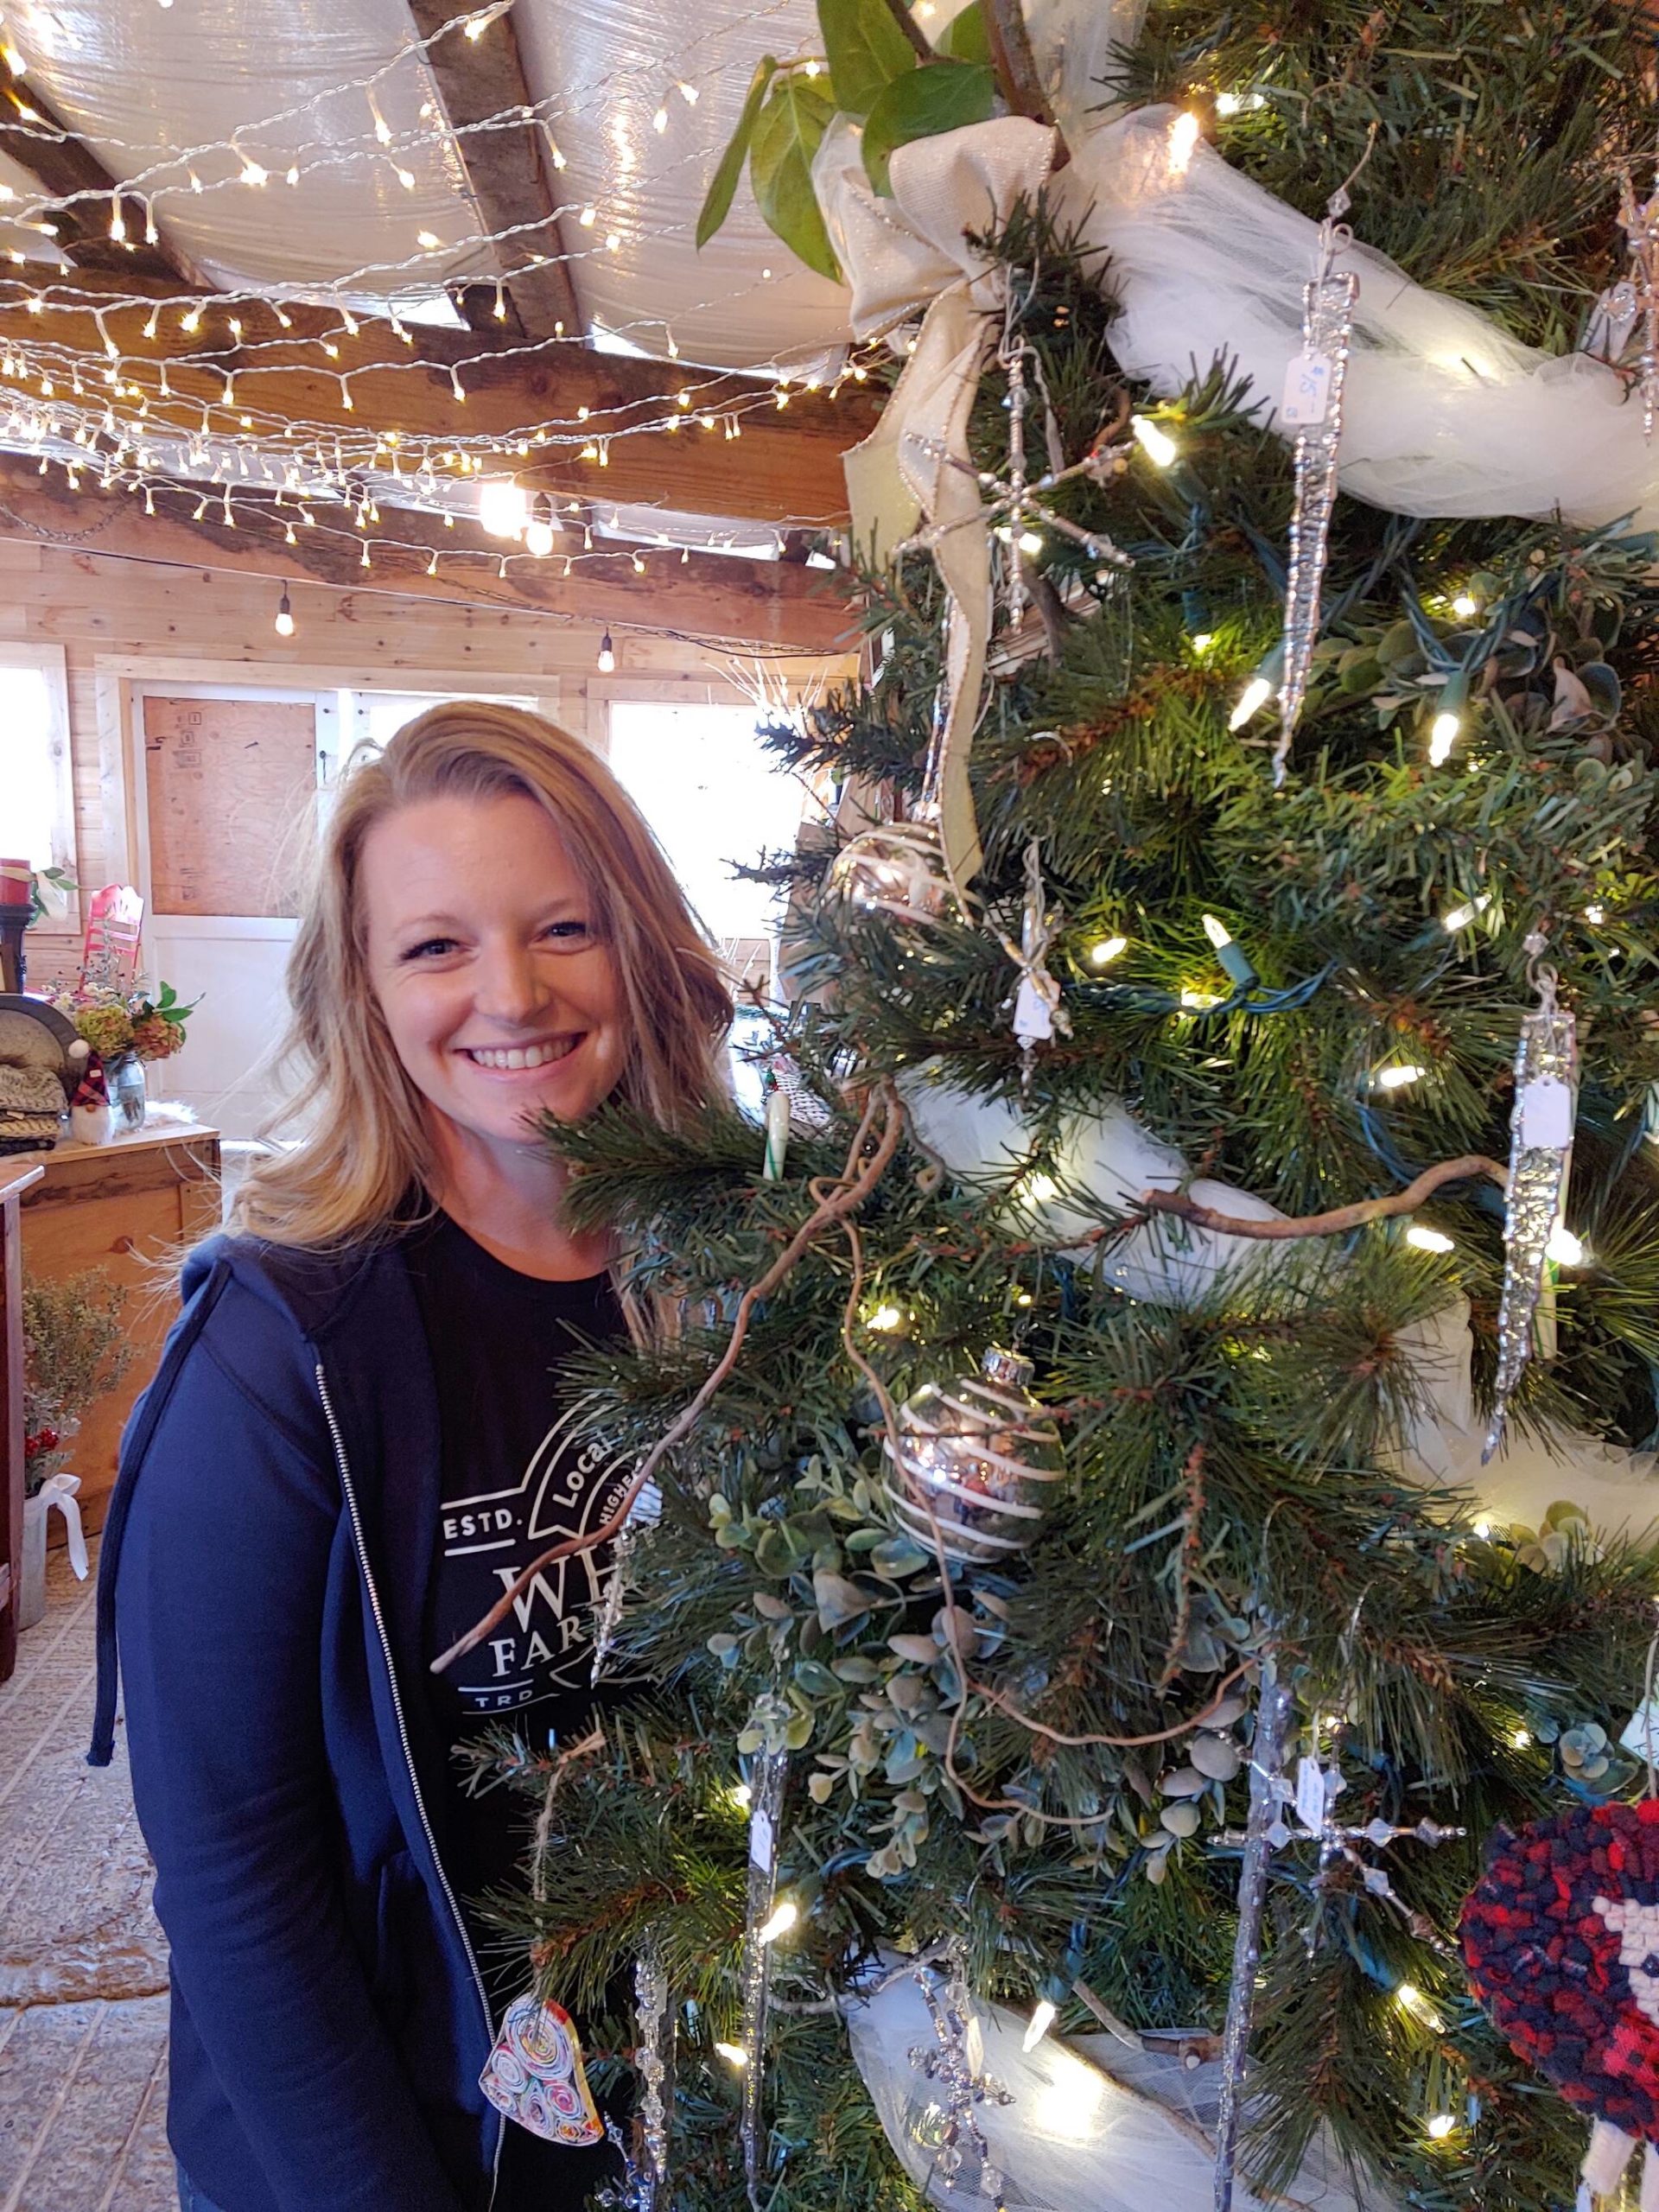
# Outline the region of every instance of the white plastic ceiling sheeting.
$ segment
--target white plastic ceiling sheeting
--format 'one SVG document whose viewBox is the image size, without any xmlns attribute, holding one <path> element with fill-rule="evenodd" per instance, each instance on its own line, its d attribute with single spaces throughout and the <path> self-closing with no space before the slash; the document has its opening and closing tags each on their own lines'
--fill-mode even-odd
<svg viewBox="0 0 1659 2212">
<path fill-rule="evenodd" d="M 656 355 L 667 355 L 671 336 L 683 359 L 715 366 L 805 365 L 847 341 L 847 293 L 804 267 L 763 225 L 744 179 L 726 226 L 699 253 L 694 242 L 696 217 L 709 180 L 735 125 L 755 63 L 765 52 L 785 58 L 819 45 L 812 0 L 518 0 L 513 16 L 533 94 L 560 99 L 567 111 L 557 129 L 565 194 L 596 211 L 591 232 L 565 224 L 566 240 L 616 236 L 618 246 L 582 261 L 575 276 L 585 315 Z"/>
<path fill-rule="evenodd" d="M 351 301 L 432 293 L 447 281 L 493 275 L 525 249 L 485 245 L 453 143 L 440 124 L 435 87 L 403 0 L 14 0 L 5 22 L 33 83 L 115 175 L 150 192 L 162 233 L 215 284 Z M 517 0 L 512 12 L 531 90 L 563 155 L 561 234 L 584 316 L 653 353 L 719 367 L 804 366 L 846 341 L 846 293 L 802 267 L 762 224 L 744 181 L 725 230 L 699 254 L 694 235 L 697 210 L 762 52 L 785 57 L 817 44 L 813 0 Z M 376 142 L 371 87 L 391 141 Z M 242 181 L 248 162 L 267 173 L 263 187 Z"/>
<path fill-rule="evenodd" d="M 37 181 L 6 155 L 0 153 L 0 254 L 21 254 L 34 262 L 68 266 L 55 244 L 30 221 L 21 219 L 41 191 Z"/>
<path fill-rule="evenodd" d="M 7 10 L 7 31 L 34 82 L 67 125 L 83 136 L 113 176 L 141 183 L 163 234 L 215 285 L 368 299 L 407 291 L 430 292 L 448 278 L 491 271 L 492 251 L 465 244 L 479 229 L 448 135 L 437 125 L 433 79 L 416 46 L 413 23 L 397 0 L 25 0 Z M 368 80 L 391 137 L 384 148 L 374 135 Z M 268 173 L 263 187 L 242 181 L 248 162 Z M 417 244 L 423 230 L 442 242 L 435 252 Z M 339 280 L 355 271 L 371 272 L 342 287 Z"/>
</svg>

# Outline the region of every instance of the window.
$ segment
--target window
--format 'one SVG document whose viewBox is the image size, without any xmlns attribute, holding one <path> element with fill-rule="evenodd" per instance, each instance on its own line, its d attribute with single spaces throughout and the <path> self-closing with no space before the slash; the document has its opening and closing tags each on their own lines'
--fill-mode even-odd
<svg viewBox="0 0 1659 2212">
<path fill-rule="evenodd" d="M 387 690 L 365 688 L 341 692 L 341 700 L 346 710 L 343 721 L 347 752 L 364 741 L 382 748 L 403 725 L 424 711 L 453 697 L 477 695 Z M 539 702 L 529 696 L 502 697 L 500 702 L 535 709 Z"/>
<path fill-rule="evenodd" d="M 776 894 L 766 886 L 733 878 L 732 864 L 753 862 L 764 849 L 793 849 L 806 796 L 804 785 L 766 750 L 756 734 L 757 711 L 752 706 L 660 703 L 618 699 L 610 703 L 609 764 L 648 820 L 696 912 L 714 937 L 729 943 L 766 939 L 776 927 Z"/>
<path fill-rule="evenodd" d="M 0 645 L 0 850 L 9 858 L 24 858 L 35 871 L 54 865 L 73 874 L 75 860 L 73 797 L 64 656 L 60 647 Z M 67 922 L 52 917 L 47 926 L 78 927 L 73 906 Z"/>
</svg>

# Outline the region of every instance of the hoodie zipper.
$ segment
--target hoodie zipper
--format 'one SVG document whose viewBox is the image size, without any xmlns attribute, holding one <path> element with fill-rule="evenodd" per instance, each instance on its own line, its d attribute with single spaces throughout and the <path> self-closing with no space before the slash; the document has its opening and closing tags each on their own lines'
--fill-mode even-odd
<svg viewBox="0 0 1659 2212">
<path fill-rule="evenodd" d="M 437 1849 L 435 1834 L 422 1796 L 385 1618 L 368 1557 L 357 1497 L 339 1424 L 334 1413 L 323 1367 L 319 1362 L 315 1371 L 321 1400 L 333 1444 L 342 1491 L 351 1519 L 355 1548 L 386 1667 L 392 1704 L 411 1789 L 424 1837 L 458 1936 L 468 1963 L 484 2018 L 488 2042 L 493 2046 L 495 2029 L 486 1987 L 461 1913 Z M 489 2209 L 494 2206 L 506 2122 L 498 2112 Z"/>
</svg>

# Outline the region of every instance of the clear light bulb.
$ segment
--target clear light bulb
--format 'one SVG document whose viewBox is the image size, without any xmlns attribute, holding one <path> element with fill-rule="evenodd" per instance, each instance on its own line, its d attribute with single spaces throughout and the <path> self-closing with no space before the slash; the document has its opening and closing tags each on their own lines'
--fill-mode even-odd
<svg viewBox="0 0 1659 2212">
<path fill-rule="evenodd" d="M 1098 941 L 1089 950 L 1091 964 L 1103 968 L 1119 957 L 1127 948 L 1128 938 L 1120 935 L 1107 938 Z"/>
<path fill-rule="evenodd" d="M 1443 1232 L 1421 1224 L 1413 1224 L 1406 1232 L 1406 1242 L 1414 1248 L 1434 1254 L 1448 1254 L 1454 1249 L 1454 1241 Z"/>
<path fill-rule="evenodd" d="M 1179 448 L 1174 440 L 1160 427 L 1144 416 L 1135 415 L 1131 419 L 1131 429 L 1142 449 L 1158 467 L 1168 467 L 1179 456 Z"/>
<path fill-rule="evenodd" d="M 763 1946 L 772 1943 L 796 1925 L 799 1918 L 799 1909 L 792 1899 L 785 1897 L 779 1900 L 772 1914 L 757 1931 L 757 1942 Z"/>
<path fill-rule="evenodd" d="M 1234 707 L 1229 719 L 1229 730 L 1236 732 L 1245 727 L 1268 702 L 1274 688 L 1267 677 L 1258 674 L 1252 677 Z"/>
<path fill-rule="evenodd" d="M 1427 755 L 1430 766 L 1440 766 L 1448 760 L 1462 727 L 1460 715 L 1451 711 L 1443 711 L 1436 715 L 1432 726 Z"/>
<path fill-rule="evenodd" d="M 1395 1064 L 1378 1069 L 1373 1079 L 1377 1087 L 1386 1090 L 1400 1089 L 1421 1079 L 1427 1071 L 1423 1067 L 1412 1064 Z"/>
<path fill-rule="evenodd" d="M 1034 2050 L 1052 2028 L 1058 2016 L 1058 2007 L 1047 1999 L 1040 1999 L 1035 2005 L 1023 2038 L 1022 2050 L 1027 2054 Z"/>
<path fill-rule="evenodd" d="M 1457 2124 L 1452 2114 L 1442 2113 L 1434 2115 L 1427 2123 L 1426 2133 L 1432 2140 L 1444 2141 L 1452 2133 Z"/>
<path fill-rule="evenodd" d="M 891 1303 L 884 1303 L 874 1309 L 869 1317 L 868 1325 L 873 1329 L 882 1332 L 891 1332 L 901 1326 L 905 1317 L 901 1309 Z"/>
<path fill-rule="evenodd" d="M 1469 619 L 1479 612 L 1479 602 L 1471 593 L 1465 591 L 1457 594 L 1451 602 L 1453 613 L 1461 619 Z"/>
<path fill-rule="evenodd" d="M 292 637 L 296 631 L 296 624 L 288 592 L 285 588 L 281 595 L 278 610 L 274 619 L 274 627 L 277 635 L 283 638 Z"/>
<path fill-rule="evenodd" d="M 1212 946 L 1218 950 L 1233 942 L 1230 933 L 1218 918 L 1209 912 L 1205 912 L 1201 918 L 1204 931 Z"/>
<path fill-rule="evenodd" d="M 1171 127 L 1168 143 L 1170 168 L 1176 175 L 1185 174 L 1201 134 L 1200 120 L 1197 114 L 1188 111 L 1178 115 Z"/>
<path fill-rule="evenodd" d="M 716 2041 L 713 2046 L 717 2055 L 735 2069 L 742 2069 L 747 2065 L 747 2055 L 742 2047 L 728 2042 Z"/>
<path fill-rule="evenodd" d="M 516 538 L 524 534 L 528 518 L 529 504 L 525 492 L 513 478 L 487 478 L 480 486 L 478 514 L 480 525 L 488 535 L 502 538 Z"/>
<path fill-rule="evenodd" d="M 599 672 L 607 675 L 613 672 L 616 664 L 614 649 L 610 633 L 607 629 L 603 635 L 596 664 Z"/>
<path fill-rule="evenodd" d="M 1569 1268 L 1577 1268 L 1584 1265 L 1586 1256 L 1586 1249 L 1580 1240 L 1559 1220 L 1553 1229 L 1546 1247 L 1546 1257 L 1559 1265 Z"/>
<path fill-rule="evenodd" d="M 1449 911 L 1442 918 L 1442 925 L 1448 933 L 1457 933 L 1471 924 L 1491 904 L 1491 894 L 1479 894 L 1472 900 L 1463 904 Z"/>
</svg>

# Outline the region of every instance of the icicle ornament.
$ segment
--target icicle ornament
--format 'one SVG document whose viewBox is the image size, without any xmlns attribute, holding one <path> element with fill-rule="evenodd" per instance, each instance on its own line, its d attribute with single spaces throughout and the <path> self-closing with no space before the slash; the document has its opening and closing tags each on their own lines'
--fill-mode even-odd
<svg viewBox="0 0 1659 2212">
<path fill-rule="evenodd" d="M 660 1945 L 654 1935 L 648 1938 L 635 1967 L 635 2009 L 638 2038 L 633 2061 L 642 2085 L 635 2120 L 635 2154 L 630 2160 L 632 2191 L 629 2212 L 668 2212 L 668 2114 L 671 2101 L 676 2022 Z"/>
<path fill-rule="evenodd" d="M 1607 318 L 1616 327 L 1622 323 L 1626 344 L 1632 326 L 1640 330 L 1637 388 L 1642 404 L 1644 435 L 1651 440 L 1659 398 L 1659 174 L 1649 198 L 1639 200 L 1633 181 L 1627 170 L 1621 179 L 1619 222 L 1625 234 L 1630 264 L 1629 276 L 1616 287 Z"/>
<path fill-rule="evenodd" d="M 1503 1440 L 1510 1405 L 1531 1356 L 1548 1264 L 1548 1248 L 1564 1207 L 1576 1112 L 1578 1064 L 1575 1018 L 1558 1003 L 1556 972 L 1541 961 L 1546 940 L 1535 932 L 1524 940 L 1539 1005 L 1522 1020 L 1514 1067 L 1515 1093 L 1511 1117 L 1511 1151 L 1505 1196 L 1505 1263 L 1497 1325 L 1498 1352 L 1492 1418 L 1481 1460 L 1489 1463 Z"/>
<path fill-rule="evenodd" d="M 782 1734 L 791 1716 L 783 1700 L 770 1695 L 759 1700 L 750 1726 L 764 1738 L 749 1771 L 750 1804 L 748 1883 L 741 1972 L 743 2066 L 741 2133 L 748 2201 L 758 2211 L 764 2152 L 763 2092 L 772 1947 L 764 1934 L 776 1908 L 778 1841 L 790 1758 Z"/>
<path fill-rule="evenodd" d="M 1252 2019 L 1268 1868 L 1275 1830 L 1282 1833 L 1280 1787 L 1292 1700 L 1290 1688 L 1280 1678 L 1272 1657 L 1262 1660 L 1255 1725 L 1250 1755 L 1249 1815 L 1237 1890 L 1237 1923 L 1221 2057 L 1222 2079 L 1215 2131 L 1215 2212 L 1231 2212 L 1245 2062 Z"/>
<path fill-rule="evenodd" d="M 1351 270 L 1334 270 L 1337 249 L 1351 242 L 1352 232 L 1338 219 L 1351 204 L 1345 187 L 1332 196 L 1321 229 L 1317 272 L 1304 290 L 1303 350 L 1291 361 L 1280 422 L 1294 427 L 1294 503 L 1290 527 L 1284 626 L 1284 666 L 1280 691 L 1281 730 L 1273 760 L 1273 783 L 1281 785 L 1304 702 L 1314 648 L 1317 644 L 1330 521 L 1336 497 L 1344 384 L 1359 278 Z"/>
</svg>

